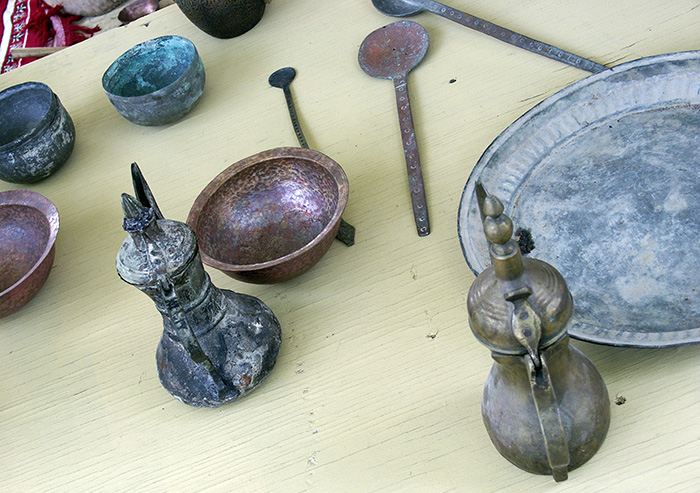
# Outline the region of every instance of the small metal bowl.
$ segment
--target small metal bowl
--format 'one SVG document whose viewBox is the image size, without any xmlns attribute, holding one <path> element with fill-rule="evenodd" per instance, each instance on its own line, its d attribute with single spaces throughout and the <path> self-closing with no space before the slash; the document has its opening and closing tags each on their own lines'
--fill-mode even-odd
<svg viewBox="0 0 700 493">
<path fill-rule="evenodd" d="M 65 163 L 72 152 L 75 141 L 75 128 L 72 120 L 56 95 L 47 85 L 39 82 L 27 82 L 4 89 L 0 94 L 0 179 L 8 182 L 28 184 L 37 182 L 49 176 Z"/>
<path fill-rule="evenodd" d="M 140 43 L 126 52 L 111 64 L 102 76 L 102 86 L 110 101 L 118 112 L 126 119 L 139 125 L 154 126 L 172 123 L 180 119 L 188 113 L 203 93 L 205 82 L 205 73 L 202 61 L 193 43 L 188 39 L 178 36 L 164 36 Z"/>
<path fill-rule="evenodd" d="M 52 268 L 55 250 L 54 246 L 59 227 L 58 211 L 53 203 L 45 197 L 35 192 L 24 190 L 11 190 L 0 193 L 0 318 L 18 310 L 34 297 L 45 282 Z"/>
<path fill-rule="evenodd" d="M 230 166 L 205 187 L 195 201 L 189 213 L 187 222 L 196 233 L 203 262 L 236 279 L 252 283 L 267 284 L 287 281 L 305 272 L 318 262 L 329 248 L 339 228 L 340 219 L 348 200 L 348 180 L 341 167 L 322 153 L 308 149 L 292 147 L 268 150 L 244 159 Z"/>
</svg>

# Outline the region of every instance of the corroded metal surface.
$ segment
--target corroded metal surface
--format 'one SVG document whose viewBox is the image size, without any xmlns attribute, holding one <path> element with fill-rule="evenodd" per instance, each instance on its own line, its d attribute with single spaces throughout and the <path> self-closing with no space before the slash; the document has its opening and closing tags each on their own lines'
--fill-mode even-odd
<svg viewBox="0 0 700 493">
<path fill-rule="evenodd" d="M 495 362 L 484 387 L 482 402 L 482 414 L 486 428 L 495 446 L 503 456 L 522 469 L 539 474 L 551 474 L 556 481 L 566 480 L 569 472 L 589 460 L 597 451 L 606 437 L 610 420 L 610 405 L 607 390 L 600 374 L 584 355 L 570 346 L 566 329 L 573 301 L 562 276 L 548 264 L 535 259 L 523 259 L 517 242 L 512 238 L 513 224 L 499 199 L 487 194 L 481 185 L 477 183 L 476 194 L 492 265 L 479 274 L 469 291 L 467 302 L 471 328 L 477 339 L 491 350 Z"/>
<path fill-rule="evenodd" d="M 35 183 L 49 176 L 65 163 L 73 151 L 75 140 L 75 129 L 72 119 L 61 103 L 57 95 L 45 84 L 38 82 L 26 82 L 6 89 L 0 93 L 0 171 L 0 179 L 14 183 Z"/>
<path fill-rule="evenodd" d="M 250 392 L 266 378 L 274 366 L 281 342 L 280 325 L 272 311 L 260 300 L 251 296 L 220 289 L 213 285 L 202 264 L 194 232 L 184 223 L 164 219 L 136 164 L 132 167 L 135 197 L 124 194 L 122 200 L 125 215 L 124 228 L 130 235 L 122 244 L 117 257 L 117 271 L 122 279 L 150 296 L 163 317 L 164 330 L 156 355 L 159 378 L 164 387 L 177 398 L 188 404 L 199 407 L 217 406 L 234 400 Z"/>
<path fill-rule="evenodd" d="M 289 280 L 305 272 L 318 262 L 328 249 L 337 233 L 341 216 L 348 199 L 348 180 L 342 168 L 328 157 L 314 150 L 293 147 L 268 150 L 244 159 L 230 166 L 207 185 L 195 201 L 186 221 L 197 233 L 204 263 L 218 269 L 239 280 L 256 283 L 274 283 Z"/>
<path fill-rule="evenodd" d="M 535 247 L 532 254 L 556 267 L 565 277 L 576 301 L 569 331 L 573 337 L 606 344 L 645 347 L 658 347 L 700 342 L 700 258 L 694 248 L 700 217 L 697 199 L 700 194 L 699 168 L 700 122 L 696 116 L 700 105 L 700 52 L 686 52 L 647 58 L 617 66 L 611 71 L 590 76 L 548 98 L 510 126 L 488 148 L 475 167 L 465 187 L 459 211 L 459 235 L 466 261 L 477 274 L 490 264 L 474 190 L 478 181 L 504 200 L 505 210 L 512 218 L 516 228 L 528 231 Z"/>
<path fill-rule="evenodd" d="M 458 10 L 433 0 L 371 0 L 377 9 L 387 15 L 400 17 L 413 15 L 423 11 L 428 11 L 490 36 L 528 51 L 565 63 L 589 72 L 596 73 L 607 70 L 608 67 L 584 58 L 556 47 L 528 37 L 467 13 Z"/>
<path fill-rule="evenodd" d="M 59 227 L 59 214 L 53 203 L 43 196 L 35 192 L 24 190 L 11 190 L 0 193 L 0 318 L 18 310 L 33 298 L 44 284 L 52 268 L 55 252 L 55 242 Z"/>
<path fill-rule="evenodd" d="M 205 84 L 205 70 L 201 59 L 193 43 L 187 39 L 179 36 L 162 36 L 138 44 L 117 58 L 104 73 L 102 79 L 102 86 L 108 98 L 117 111 L 126 119 L 136 124 L 151 126 L 163 125 L 175 122 L 187 114 L 202 95 Z"/>
<path fill-rule="evenodd" d="M 427 31 L 417 23 L 410 21 L 399 21 L 376 30 L 369 34 L 361 44 L 358 57 L 361 68 L 372 77 L 391 79 L 394 83 L 401 134 L 405 157 L 414 216 L 419 236 L 427 236 L 430 232 L 427 202 L 421 169 L 421 165 L 411 110 L 407 82 L 408 72 L 422 60 L 429 46 L 429 39 Z"/>
</svg>

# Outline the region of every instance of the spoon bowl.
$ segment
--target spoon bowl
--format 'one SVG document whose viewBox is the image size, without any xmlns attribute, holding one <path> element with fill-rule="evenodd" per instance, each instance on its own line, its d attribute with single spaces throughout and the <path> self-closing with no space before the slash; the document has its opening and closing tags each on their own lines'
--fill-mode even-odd
<svg viewBox="0 0 700 493">
<path fill-rule="evenodd" d="M 410 0 L 371 0 L 375 8 L 386 15 L 398 17 L 408 16 L 416 14 L 424 10 L 424 8 L 420 6 L 416 6 L 411 3 Z"/>
<path fill-rule="evenodd" d="M 429 38 L 427 32 L 420 24 L 409 21 L 399 21 L 376 30 L 366 37 L 360 48 L 359 55 L 359 62 L 362 69 L 369 75 L 376 78 L 393 79 L 404 76 L 424 58 L 429 45 Z"/>
</svg>

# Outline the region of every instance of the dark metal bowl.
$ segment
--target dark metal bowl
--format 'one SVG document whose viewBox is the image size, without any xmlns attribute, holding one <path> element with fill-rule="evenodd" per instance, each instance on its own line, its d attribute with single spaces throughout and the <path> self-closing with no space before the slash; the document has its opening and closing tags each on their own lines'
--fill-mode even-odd
<svg viewBox="0 0 700 493">
<path fill-rule="evenodd" d="M 188 39 L 178 36 L 164 36 L 140 43 L 121 55 L 104 73 L 102 79 L 102 86 L 110 101 L 118 112 L 126 119 L 139 125 L 156 126 L 175 122 L 187 114 L 203 93 L 205 82 L 205 73 L 202 61 L 193 43 Z"/>
<path fill-rule="evenodd" d="M 45 282 L 51 270 L 54 258 L 54 246 L 59 227 L 58 211 L 53 203 L 43 196 L 35 192 L 24 190 L 13 190 L 0 193 L 0 318 L 13 313 L 34 297 Z"/>
<path fill-rule="evenodd" d="M 253 28 L 261 19 L 265 10 L 266 0 L 175 0 L 178 7 L 193 24 L 206 33 L 217 38 L 227 39 L 241 35 Z"/>
<path fill-rule="evenodd" d="M 72 120 L 58 98 L 47 85 L 39 82 L 26 82 L 6 89 L 0 93 L 0 160 L 0 179 L 14 183 L 35 183 L 49 176 L 66 161 L 72 152 L 75 140 L 75 128 Z"/>
<path fill-rule="evenodd" d="M 342 168 L 327 156 L 315 150 L 293 147 L 268 150 L 241 160 L 225 170 L 203 189 L 192 206 L 187 221 L 196 233 L 204 263 L 219 270 L 236 279 L 253 283 L 274 283 L 286 281 L 303 273 L 316 264 L 329 248 L 338 230 L 340 219 L 348 200 L 348 180 Z"/>
</svg>

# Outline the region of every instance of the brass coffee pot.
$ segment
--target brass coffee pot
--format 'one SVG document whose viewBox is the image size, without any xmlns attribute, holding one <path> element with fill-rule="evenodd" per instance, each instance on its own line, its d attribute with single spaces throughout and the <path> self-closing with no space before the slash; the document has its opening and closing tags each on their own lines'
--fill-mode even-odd
<svg viewBox="0 0 700 493">
<path fill-rule="evenodd" d="M 573 309 L 573 301 L 564 279 L 556 269 L 547 263 L 531 258 L 523 258 L 517 242 L 512 238 L 513 225 L 501 202 L 478 184 L 476 191 L 485 233 L 488 240 L 492 265 L 481 273 L 470 288 L 467 302 L 471 329 L 478 340 L 490 349 L 495 362 L 484 386 L 482 401 L 482 416 L 491 440 L 502 455 L 517 466 L 531 473 L 553 475 L 556 482 L 566 480 L 569 471 L 585 463 L 596 453 L 607 435 L 610 419 L 610 402 L 604 381 L 589 359 L 570 344 L 566 325 Z"/>
</svg>

